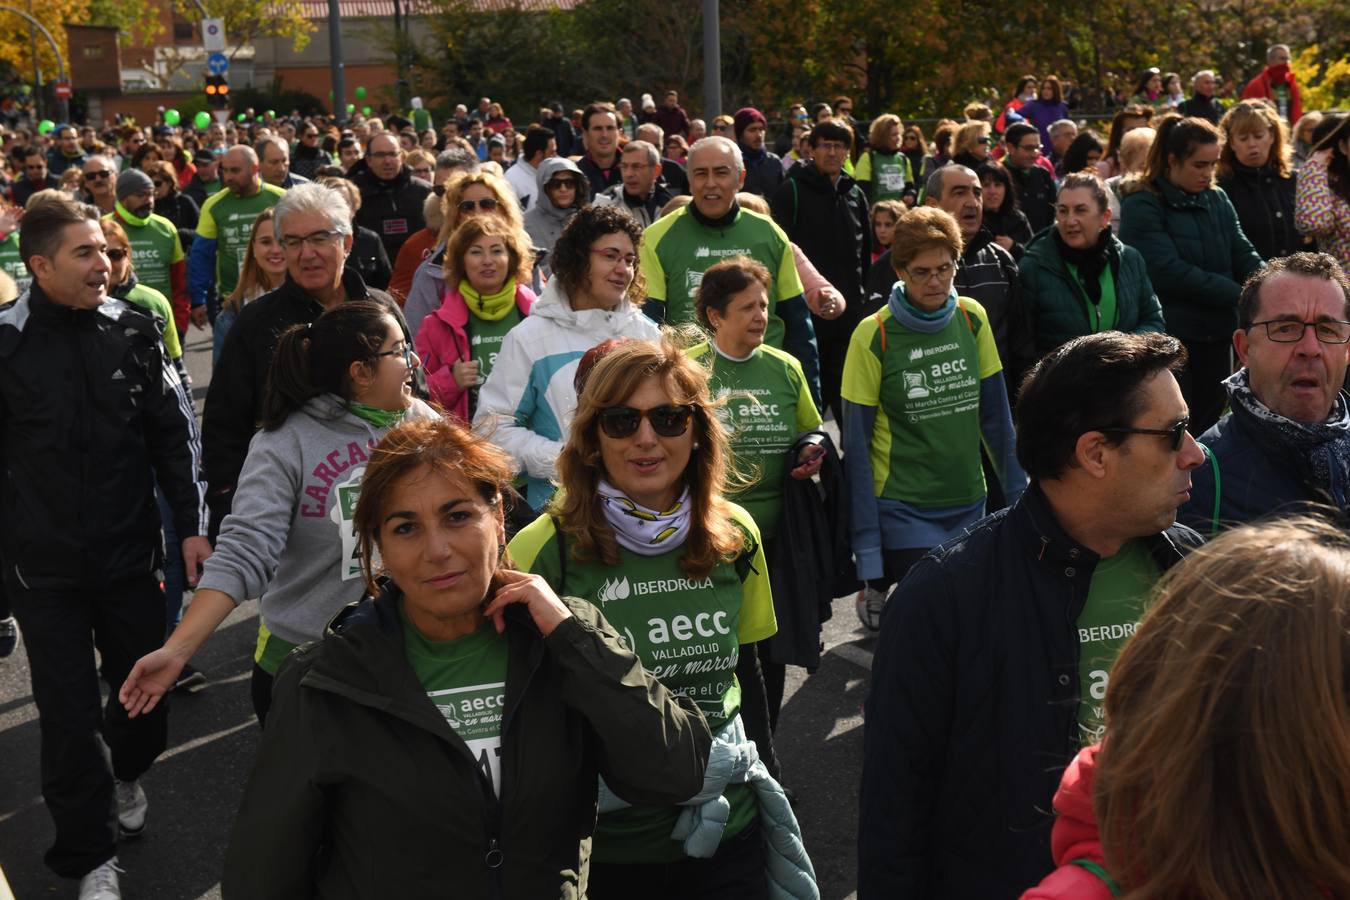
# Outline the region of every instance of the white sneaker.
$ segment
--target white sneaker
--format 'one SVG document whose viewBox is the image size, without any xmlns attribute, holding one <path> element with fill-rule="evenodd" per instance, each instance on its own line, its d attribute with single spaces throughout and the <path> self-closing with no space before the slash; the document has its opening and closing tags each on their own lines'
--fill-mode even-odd
<svg viewBox="0 0 1350 900">
<path fill-rule="evenodd" d="M 119 881 L 119 873 L 125 872 L 119 866 L 116 856 L 86 874 L 82 879 L 80 885 L 79 900 L 122 900 Z"/>
<path fill-rule="evenodd" d="M 138 781 L 125 782 L 117 781 L 115 787 L 118 811 L 118 818 L 122 838 L 136 838 L 144 831 L 148 805 L 148 800 Z"/>
<path fill-rule="evenodd" d="M 864 627 L 873 632 L 879 631 L 881 614 L 889 595 L 888 591 L 878 590 L 867 585 L 857 595 L 855 607 L 858 618 Z"/>
</svg>

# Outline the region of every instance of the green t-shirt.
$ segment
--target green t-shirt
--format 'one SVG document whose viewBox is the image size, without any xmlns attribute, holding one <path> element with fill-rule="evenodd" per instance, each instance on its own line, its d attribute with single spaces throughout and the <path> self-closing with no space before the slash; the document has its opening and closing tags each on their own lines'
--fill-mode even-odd
<svg viewBox="0 0 1350 900">
<path fill-rule="evenodd" d="M 166 298 L 174 296 L 170 268 L 185 258 L 176 227 L 167 218 L 153 213 L 143 220 L 132 220 L 115 212 L 106 214 L 103 218 L 116 221 L 123 227 L 132 250 L 132 264 L 138 281 L 157 291 Z"/>
<path fill-rule="evenodd" d="M 182 357 L 182 350 L 169 301 L 162 293 L 144 284 L 138 282 L 127 294 L 125 300 L 154 313 L 161 318 L 162 337 L 169 359 L 173 360 Z"/>
<path fill-rule="evenodd" d="M 473 633 L 452 641 L 438 641 L 425 638 L 409 620 L 402 614 L 406 658 L 427 695 L 436 705 L 451 728 L 465 741 L 485 776 L 489 777 L 496 796 L 501 797 L 501 739 L 506 690 L 508 643 L 505 634 L 498 634 L 490 620 L 486 621 Z"/>
<path fill-rule="evenodd" d="M 32 277 L 20 255 L 19 242 L 19 231 L 13 231 L 0 244 L 0 268 L 14 280 L 21 295 L 31 284 Z"/>
<path fill-rule="evenodd" d="M 511 310 L 500 319 L 495 321 L 478 317 L 471 308 L 466 330 L 469 338 L 471 359 L 478 362 L 480 383 L 486 380 L 492 369 L 504 338 L 509 331 L 523 320 L 523 315 L 513 301 Z"/>
<path fill-rule="evenodd" d="M 854 403 L 877 408 L 870 446 L 875 496 L 919 507 L 944 508 L 974 504 L 987 494 L 981 464 L 980 381 L 1002 370 L 986 312 L 978 302 L 962 297 L 948 324 L 941 331 L 927 335 L 908 329 L 894 318 L 888 306 L 861 321 L 851 337 L 842 376 L 841 397 Z"/>
<path fill-rule="evenodd" d="M 791 354 L 763 344 L 744 361 L 734 360 L 717 351 L 710 341 L 688 349 L 688 354 L 695 359 L 711 358 L 711 388 L 726 404 L 719 409 L 722 420 L 729 430 L 735 460 L 742 472 L 756 480 L 754 484 L 736 495 L 737 502 L 750 512 L 766 541 L 775 537 L 781 511 L 783 482 L 788 469 L 787 456 L 797 436 L 822 424 L 799 363 Z"/>
<path fill-rule="evenodd" d="M 247 247 L 253 224 L 259 214 L 275 205 L 284 194 L 285 190 L 261 181 L 260 190 L 251 197 L 243 198 L 226 189 L 210 196 L 202 207 L 197 228 L 197 236 L 216 241 L 216 258 L 217 287 L 220 297 L 228 296 L 235 289 L 246 255 Z"/>
<path fill-rule="evenodd" d="M 740 645 L 765 640 L 777 630 L 765 558 L 756 525 L 745 510 L 733 504 L 733 517 L 747 535 L 748 559 L 717 565 L 706 579 L 691 579 L 679 566 L 679 550 L 648 558 L 621 548 L 619 564 L 613 568 L 597 562 L 580 563 L 570 556 L 570 540 L 561 550 L 552 517 L 541 516 L 514 537 L 508 548 L 519 569 L 542 575 L 557 594 L 581 598 L 597 606 L 648 671 L 673 693 L 685 695 L 697 703 L 715 734 L 740 709 L 740 688 L 735 675 Z M 680 811 L 678 807 L 633 807 L 600 816 L 595 835 L 594 856 L 597 861 L 618 863 L 667 862 L 683 858 L 682 846 L 669 836 Z M 732 809 L 723 839 L 733 837 L 755 818 L 758 811 L 752 788 L 737 784 L 725 792 Z"/>
<path fill-rule="evenodd" d="M 786 234 L 768 217 L 741 208 L 732 225 L 723 231 L 705 227 L 690 212 L 687 206 L 654 222 L 644 233 L 640 249 L 641 269 L 647 284 L 648 298 L 666 304 L 666 323 L 677 325 L 695 322 L 694 299 L 705 270 L 727 258 L 740 255 L 748 256 L 764 265 L 771 275 L 772 283 L 769 293 L 769 321 L 766 333 L 766 344 L 782 349 L 785 325 L 775 312 L 778 303 L 802 295 L 804 291 L 796 268 L 794 254 Z"/>
<path fill-rule="evenodd" d="M 1109 670 L 1128 639 L 1134 634 L 1148 595 L 1160 575 L 1160 570 L 1143 541 L 1133 540 L 1128 542 L 1113 556 L 1100 561 L 1094 569 L 1087 599 L 1076 621 L 1080 643 L 1080 691 L 1079 720 L 1082 746 L 1098 743 L 1105 733 L 1103 704 L 1109 681 Z"/>
<path fill-rule="evenodd" d="M 871 202 L 891 199 L 900 200 L 907 189 L 912 189 L 913 185 L 912 169 L 909 159 L 902 153 L 884 153 L 869 149 L 859 157 L 854 177 L 861 183 L 869 183 L 868 196 Z"/>
</svg>

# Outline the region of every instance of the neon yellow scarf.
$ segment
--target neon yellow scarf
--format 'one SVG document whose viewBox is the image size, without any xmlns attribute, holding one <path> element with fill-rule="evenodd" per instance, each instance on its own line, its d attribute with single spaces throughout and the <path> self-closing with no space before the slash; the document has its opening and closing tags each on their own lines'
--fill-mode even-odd
<svg viewBox="0 0 1350 900">
<path fill-rule="evenodd" d="M 504 318 L 515 305 L 516 281 L 513 277 L 506 281 L 501 290 L 493 294 L 483 295 L 473 288 L 467 280 L 460 280 L 459 289 L 469 309 L 476 317 L 488 321 L 498 321 Z"/>
</svg>

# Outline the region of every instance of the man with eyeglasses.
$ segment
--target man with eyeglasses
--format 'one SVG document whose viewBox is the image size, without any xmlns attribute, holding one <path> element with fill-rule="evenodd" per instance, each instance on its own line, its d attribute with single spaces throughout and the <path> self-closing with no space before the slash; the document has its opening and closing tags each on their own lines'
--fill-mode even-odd
<svg viewBox="0 0 1350 900">
<path fill-rule="evenodd" d="M 1277 513 L 1295 513 L 1312 504 L 1322 504 L 1344 512 L 1350 508 L 1350 397 L 1343 389 L 1350 352 L 1350 279 L 1335 258 L 1326 253 L 1300 253 L 1273 260 L 1246 280 L 1239 299 L 1239 328 L 1233 333 L 1233 344 L 1243 368 L 1224 381 L 1231 410 L 1198 439 L 1207 451 L 1207 463 L 1194 473 L 1192 495 L 1182 512 L 1183 520 L 1205 534 Z"/>
<path fill-rule="evenodd" d="M 188 284 L 186 259 L 177 229 L 169 219 L 154 212 L 154 185 L 150 177 L 138 169 L 128 169 L 119 176 L 116 183 L 116 200 L 114 211 L 104 217 L 116 220 L 124 228 L 132 253 L 134 278 L 161 293 L 171 302 L 176 327 L 181 341 L 186 334 L 191 308 Z"/>
<path fill-rule="evenodd" d="M 313 124 L 305 123 L 300 132 L 300 138 L 293 151 L 290 169 L 293 174 L 312 180 L 319 168 L 334 164 L 328 153 L 322 149 L 319 129 Z"/>
<path fill-rule="evenodd" d="M 23 175 L 12 183 L 8 192 L 8 199 L 11 204 L 22 208 L 33 194 L 40 190 L 49 189 L 59 189 L 61 185 L 60 179 L 49 172 L 47 157 L 40 148 L 35 146 L 22 148 L 12 155 L 23 160 Z"/>
<path fill-rule="evenodd" d="M 769 198 L 773 218 L 825 279 L 844 297 L 844 314 L 831 319 L 812 314 L 813 328 L 819 352 L 820 381 L 823 404 L 831 409 L 837 422 L 843 422 L 840 387 L 849 340 L 861 317 L 865 276 L 872 263 L 872 233 L 868 201 L 860 186 L 843 170 L 855 135 L 850 127 L 839 120 L 828 120 L 813 127 L 810 138 L 813 160 L 793 168 Z"/>
<path fill-rule="evenodd" d="M 1003 163 L 1011 176 L 1017 191 L 1020 207 L 1028 219 L 1033 233 L 1038 233 L 1054 223 L 1055 179 L 1049 172 L 1037 163 L 1041 153 L 1040 131 L 1028 122 L 1018 122 L 1009 126 L 1005 133 L 1006 153 Z"/>
<path fill-rule="evenodd" d="M 1017 457 L 1032 483 L 1013 506 L 985 518 L 931 552 L 910 570 L 885 607 L 866 703 L 858 857 L 860 897 L 950 897 L 1012 900 L 1055 868 L 1050 845 L 1054 796 L 1063 771 L 1081 746 L 1097 742 L 1103 733 L 1102 705 L 1112 662 L 1136 626 L 1153 583 L 1203 539 L 1175 519 L 1204 455 L 1187 431 L 1188 411 L 1174 373 L 1186 361 L 1182 343 L 1168 335 L 1103 332 L 1075 339 L 1051 352 L 1029 373 L 1018 400 Z"/>
<path fill-rule="evenodd" d="M 402 312 L 388 293 L 367 286 L 354 266 L 347 265 L 354 239 L 351 210 L 344 194 L 321 183 L 308 183 L 287 191 L 275 205 L 274 230 L 286 256 L 287 278 L 279 288 L 245 305 L 229 332 L 213 374 L 203 414 L 203 470 L 208 486 L 212 536 L 230 510 L 234 493 L 262 407 L 265 386 L 280 335 L 293 325 L 313 323 L 323 312 L 349 300 L 371 300 L 385 304 L 402 328 L 408 345 L 412 344 Z"/>
<path fill-rule="evenodd" d="M 88 158 L 82 168 L 81 185 L 83 189 L 83 200 L 98 207 L 103 214 L 112 213 L 116 204 L 115 182 L 118 172 L 115 164 L 112 159 L 104 155 L 95 155 Z"/>
<path fill-rule="evenodd" d="M 73 126 L 63 125 L 57 129 L 55 145 L 47 153 L 49 173 L 59 179 L 68 168 L 81 166 L 88 156 L 80 145 L 79 133 Z"/>
<path fill-rule="evenodd" d="M 635 140 L 625 145 L 620 158 L 620 167 L 622 182 L 600 193 L 594 200 L 595 204 L 622 206 L 645 228 L 658 218 L 661 209 L 673 196 L 660 177 L 660 154 L 656 147 L 644 141 Z"/>
<path fill-rule="evenodd" d="M 258 156 L 250 146 L 240 144 L 231 148 L 225 153 L 221 163 L 223 190 L 211 196 L 201 208 L 196 237 L 192 244 L 188 266 L 188 281 L 192 307 L 190 320 L 199 328 L 206 327 L 208 294 L 213 284 L 218 297 L 228 297 L 237 284 L 246 254 L 253 224 L 259 213 L 275 205 L 284 194 L 285 190 L 260 180 Z"/>
<path fill-rule="evenodd" d="M 355 223 L 373 231 L 380 237 L 389 258 L 396 259 L 403 244 L 413 233 L 425 227 L 423 208 L 425 199 L 434 189 L 431 183 L 415 176 L 404 160 L 404 153 L 395 134 L 385 132 L 371 138 L 364 158 L 356 162 L 348 171 L 348 177 L 361 192 L 361 206 Z"/>
</svg>

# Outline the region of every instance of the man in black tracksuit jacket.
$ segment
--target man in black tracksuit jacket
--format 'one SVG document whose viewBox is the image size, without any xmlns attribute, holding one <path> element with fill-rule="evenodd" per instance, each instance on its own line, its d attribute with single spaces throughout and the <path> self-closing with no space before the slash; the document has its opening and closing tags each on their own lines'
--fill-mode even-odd
<svg viewBox="0 0 1350 900">
<path fill-rule="evenodd" d="M 426 197 L 434 190 L 431 184 L 412 175 L 411 168 L 402 161 L 402 152 L 394 135 L 383 134 L 371 139 L 368 155 L 352 166 L 347 175 L 360 191 L 361 205 L 355 216 L 355 223 L 371 230 L 380 236 L 390 260 L 396 260 L 401 247 L 411 235 L 425 227 L 423 209 Z M 396 160 L 383 155 L 389 153 L 399 154 Z"/>
<path fill-rule="evenodd" d="M 107 295 L 110 267 L 96 209 L 59 199 L 39 205 L 25 215 L 20 251 L 35 280 L 24 296 L 0 308 L 0 452 L 5 484 L 0 494 L 0 548 L 6 586 L 24 638 L 41 729 L 43 797 L 55 823 L 56 840 L 44 859 L 61 876 L 78 879 L 114 858 L 120 813 L 113 779 L 132 786 L 166 745 L 167 710 L 162 707 L 129 721 L 116 694 L 136 659 L 162 645 L 166 607 L 159 583 L 165 550 L 154 486 L 156 479 L 171 508 L 182 546 L 166 548 L 182 555 L 193 584 L 199 563 L 209 555 L 203 485 L 197 480 L 197 432 L 191 404 L 161 346 L 162 321 Z M 111 693 L 105 713 L 100 704 L 95 646 Z"/>
<path fill-rule="evenodd" d="M 859 830 L 859 899 L 1012 900 L 1055 868 L 1050 849 L 1053 795 L 1085 734 L 1096 740 L 1110 659 L 1137 624 L 1149 584 L 1202 542 L 1198 534 L 1174 520 L 1204 453 L 1184 429 L 1187 409 L 1172 371 L 1183 363 L 1181 343 L 1167 335 L 1106 332 L 1076 339 L 1050 353 L 1031 373 L 1018 403 L 1018 457 L 1033 482 L 1017 502 L 931 552 L 908 573 L 885 607 L 865 711 L 865 743 Z"/>
</svg>

